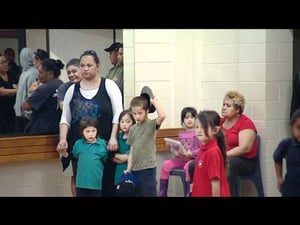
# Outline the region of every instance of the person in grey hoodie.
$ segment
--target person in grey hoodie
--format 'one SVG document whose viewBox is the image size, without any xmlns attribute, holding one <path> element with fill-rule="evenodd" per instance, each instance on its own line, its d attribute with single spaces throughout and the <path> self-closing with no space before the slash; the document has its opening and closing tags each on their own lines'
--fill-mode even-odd
<svg viewBox="0 0 300 225">
<path fill-rule="evenodd" d="M 16 115 L 16 132 L 23 133 L 26 126 L 29 120 L 31 115 L 31 111 L 27 111 L 23 110 L 22 105 L 23 102 L 29 97 L 30 93 L 29 94 L 29 89 L 33 82 L 35 82 L 38 78 L 38 71 L 34 66 L 33 59 L 34 55 L 32 49 L 26 47 L 21 50 L 20 55 L 20 64 L 22 68 L 22 72 L 19 80 L 16 98 L 16 102 L 14 106 L 15 111 Z"/>
</svg>

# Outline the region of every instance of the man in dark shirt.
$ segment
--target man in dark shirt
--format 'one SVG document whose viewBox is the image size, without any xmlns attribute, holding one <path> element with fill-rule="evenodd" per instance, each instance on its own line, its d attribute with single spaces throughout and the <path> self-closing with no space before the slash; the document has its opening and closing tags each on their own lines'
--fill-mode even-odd
<svg viewBox="0 0 300 225">
<path fill-rule="evenodd" d="M 8 62 L 9 68 L 9 72 L 11 75 L 12 76 L 18 80 L 20 75 L 21 74 L 22 70 L 20 66 L 16 64 L 15 59 L 15 51 L 11 48 L 6 48 L 4 52 L 4 56 L 5 56 Z"/>
</svg>

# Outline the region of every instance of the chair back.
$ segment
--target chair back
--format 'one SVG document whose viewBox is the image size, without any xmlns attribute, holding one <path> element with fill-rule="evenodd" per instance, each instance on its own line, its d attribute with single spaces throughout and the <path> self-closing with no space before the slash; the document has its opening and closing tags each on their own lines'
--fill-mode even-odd
<svg viewBox="0 0 300 225">
<path fill-rule="evenodd" d="M 260 163 L 260 159 L 261 143 L 261 138 L 259 134 L 258 133 L 256 137 L 258 142 L 257 145 L 257 163 L 255 171 L 251 174 L 247 175 L 239 175 L 237 178 L 236 188 L 235 192 L 235 196 L 240 196 L 240 189 L 241 181 L 244 180 L 252 180 L 255 185 L 257 192 L 259 197 L 264 197 L 264 193 L 262 180 Z"/>
</svg>

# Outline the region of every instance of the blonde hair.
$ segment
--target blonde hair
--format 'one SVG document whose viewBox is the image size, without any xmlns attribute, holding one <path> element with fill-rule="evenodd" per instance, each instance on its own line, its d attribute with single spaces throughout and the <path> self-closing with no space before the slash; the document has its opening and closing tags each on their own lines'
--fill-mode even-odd
<svg viewBox="0 0 300 225">
<path fill-rule="evenodd" d="M 245 98 L 240 92 L 233 90 L 229 90 L 231 91 L 228 91 L 225 95 L 224 99 L 231 99 L 233 101 L 233 105 L 235 109 L 239 109 L 239 114 L 242 114 L 244 110 L 245 106 Z"/>
</svg>

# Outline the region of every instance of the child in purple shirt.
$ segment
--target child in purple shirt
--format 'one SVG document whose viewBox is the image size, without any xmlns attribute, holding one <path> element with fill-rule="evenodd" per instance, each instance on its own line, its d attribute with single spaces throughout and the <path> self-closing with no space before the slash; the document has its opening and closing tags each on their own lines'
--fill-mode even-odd
<svg viewBox="0 0 300 225">
<path fill-rule="evenodd" d="M 178 151 L 174 154 L 174 158 L 163 161 L 161 169 L 160 178 L 160 183 L 159 196 L 163 197 L 167 197 L 168 186 L 169 176 L 172 169 L 177 168 L 184 169 L 185 173 L 186 180 L 187 190 L 190 190 L 190 181 L 191 183 L 190 176 L 188 170 L 188 166 L 191 161 L 196 158 L 200 147 L 200 142 L 196 136 L 195 131 L 195 123 L 197 112 L 194 107 L 184 107 L 181 112 L 181 120 L 182 124 L 185 129 L 179 132 L 178 139 L 183 145 L 185 149 L 185 152 Z"/>
</svg>

